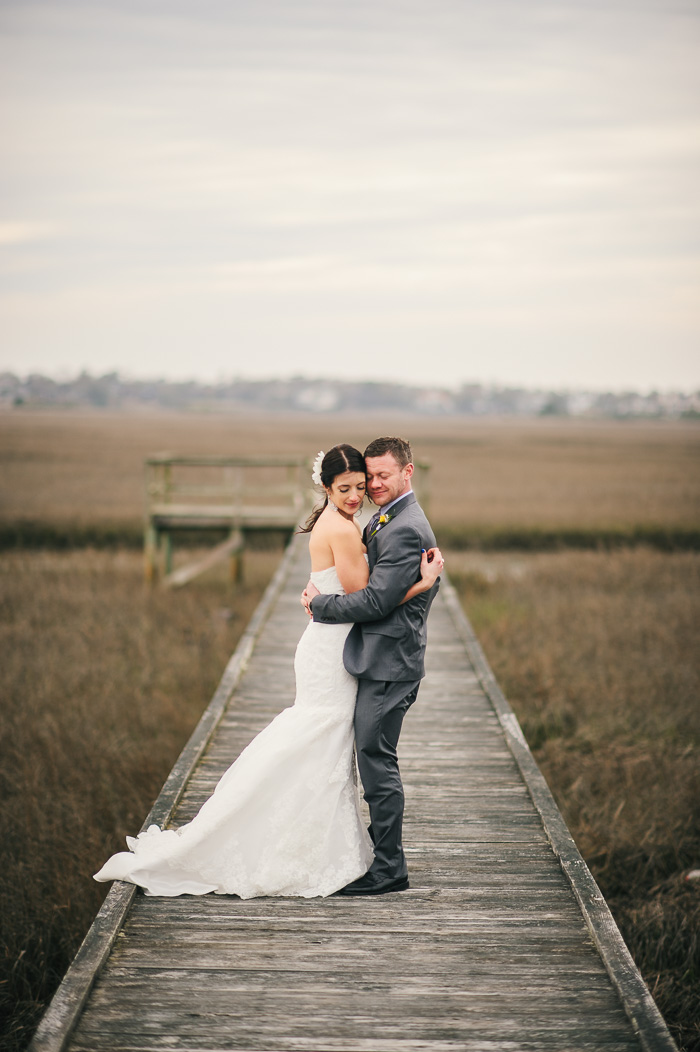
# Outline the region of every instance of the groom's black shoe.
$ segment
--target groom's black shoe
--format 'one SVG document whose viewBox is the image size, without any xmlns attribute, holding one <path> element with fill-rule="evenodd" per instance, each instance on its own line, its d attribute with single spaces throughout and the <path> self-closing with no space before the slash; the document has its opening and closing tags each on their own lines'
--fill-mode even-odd
<svg viewBox="0 0 700 1052">
<path fill-rule="evenodd" d="M 410 887 L 408 877 L 395 878 L 385 877 L 369 872 L 367 874 L 342 888 L 336 893 L 340 895 L 351 896 L 360 895 L 375 895 L 406 890 Z"/>
</svg>

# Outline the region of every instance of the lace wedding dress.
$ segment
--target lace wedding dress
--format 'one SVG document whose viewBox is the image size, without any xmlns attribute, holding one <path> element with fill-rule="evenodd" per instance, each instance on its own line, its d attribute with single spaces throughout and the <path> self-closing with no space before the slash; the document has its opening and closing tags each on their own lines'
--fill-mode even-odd
<svg viewBox="0 0 700 1052">
<path fill-rule="evenodd" d="M 353 721 L 357 684 L 342 665 L 343 644 L 351 626 L 310 622 L 301 638 L 295 655 L 296 701 L 284 710 L 253 740 L 221 778 L 214 792 L 191 822 L 176 830 L 161 830 L 155 825 L 135 838 L 126 838 L 130 850 L 113 855 L 95 876 L 96 881 L 123 880 L 138 884 L 150 895 L 169 896 L 215 892 L 249 898 L 257 896 L 327 896 L 365 873 L 373 860 L 372 844 L 361 820 L 358 789 L 354 775 Z M 335 567 L 311 574 L 312 581 L 322 593 L 343 592 Z"/>
</svg>

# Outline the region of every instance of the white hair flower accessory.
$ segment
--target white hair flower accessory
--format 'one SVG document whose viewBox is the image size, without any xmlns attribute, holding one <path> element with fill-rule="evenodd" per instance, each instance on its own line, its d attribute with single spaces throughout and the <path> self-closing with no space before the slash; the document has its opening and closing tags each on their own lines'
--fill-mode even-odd
<svg viewBox="0 0 700 1052">
<path fill-rule="evenodd" d="M 318 486 L 322 486 L 321 469 L 325 455 L 324 451 L 320 450 L 316 457 L 313 465 L 311 477 L 314 484 Z"/>
</svg>

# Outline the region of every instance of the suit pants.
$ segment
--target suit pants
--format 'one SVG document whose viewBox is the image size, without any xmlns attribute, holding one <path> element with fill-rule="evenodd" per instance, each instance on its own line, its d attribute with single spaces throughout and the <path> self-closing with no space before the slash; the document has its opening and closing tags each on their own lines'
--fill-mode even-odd
<svg viewBox="0 0 700 1052">
<path fill-rule="evenodd" d="M 404 806 L 404 796 L 397 756 L 397 745 L 405 713 L 416 698 L 421 681 L 382 681 L 359 679 L 354 723 L 359 772 L 370 814 L 370 835 L 374 843 L 375 858 L 369 871 L 380 876 L 399 880 L 407 875 L 407 867 L 402 845 L 402 826 Z"/>
</svg>

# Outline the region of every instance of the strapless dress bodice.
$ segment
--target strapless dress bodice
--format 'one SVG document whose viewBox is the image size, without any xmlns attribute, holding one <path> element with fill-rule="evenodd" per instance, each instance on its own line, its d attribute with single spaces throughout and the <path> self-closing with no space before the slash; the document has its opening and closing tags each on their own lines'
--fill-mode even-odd
<svg viewBox="0 0 700 1052">
<path fill-rule="evenodd" d="M 311 580 L 320 593 L 325 594 L 345 594 L 344 590 L 340 582 L 335 565 L 320 571 L 312 571 L 310 575 Z"/>
<path fill-rule="evenodd" d="M 312 571 L 310 575 L 311 580 L 320 593 L 325 594 L 346 594 L 340 582 L 335 565 L 320 571 Z M 365 558 L 368 562 L 368 557 L 365 552 Z"/>
</svg>

